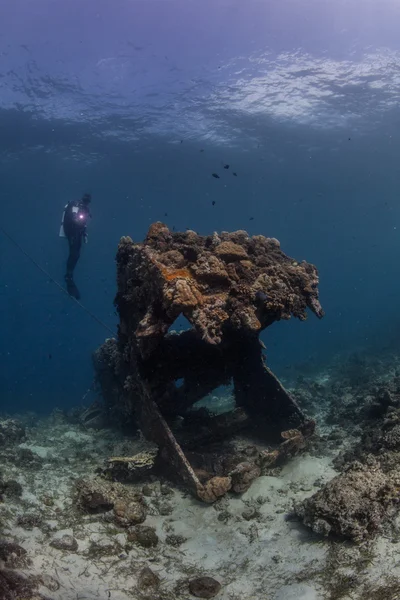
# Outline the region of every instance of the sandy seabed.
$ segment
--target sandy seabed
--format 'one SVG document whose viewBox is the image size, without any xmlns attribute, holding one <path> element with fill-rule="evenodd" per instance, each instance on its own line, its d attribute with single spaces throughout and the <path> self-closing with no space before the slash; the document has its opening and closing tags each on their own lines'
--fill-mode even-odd
<svg viewBox="0 0 400 600">
<path fill-rule="evenodd" d="M 61 416 L 54 416 L 27 427 L 24 441 L 2 450 L 0 473 L 2 481 L 18 482 L 4 493 L 0 514 L 3 537 L 16 542 L 27 551 L 26 561 L 21 570 L 28 575 L 37 577 L 39 594 L 54 600 L 127 600 L 132 598 L 154 600 L 190 600 L 189 581 L 205 575 L 217 580 L 222 586 L 216 598 L 223 600 L 301 600 L 377 599 L 394 600 L 400 597 L 396 581 L 400 574 L 400 545 L 397 538 L 382 535 L 362 546 L 318 537 L 291 516 L 293 505 L 310 496 L 335 475 L 332 460 L 344 445 L 339 444 L 325 453 L 313 451 L 293 458 L 274 476 L 261 476 L 243 496 L 228 495 L 213 505 L 201 504 L 184 491 L 154 479 L 148 481 L 144 501 L 148 508 L 144 525 L 155 528 L 158 545 L 147 548 L 130 541 L 127 530 L 117 525 L 104 513 L 89 514 L 77 508 L 75 500 L 75 483 L 78 478 L 92 478 L 108 457 L 118 455 L 131 456 L 144 448 L 140 437 L 129 439 L 115 432 L 90 430 L 65 422 Z M 156 577 L 145 587 L 140 575 L 147 566 Z M 68 549 L 56 547 L 59 539 L 73 540 Z M 142 484 L 135 486 L 141 493 Z"/>
</svg>

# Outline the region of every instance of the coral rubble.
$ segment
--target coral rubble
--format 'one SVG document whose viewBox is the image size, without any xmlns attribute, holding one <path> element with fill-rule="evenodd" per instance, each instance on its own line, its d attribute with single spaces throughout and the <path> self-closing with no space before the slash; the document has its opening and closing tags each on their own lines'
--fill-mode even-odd
<svg viewBox="0 0 400 600">
<path fill-rule="evenodd" d="M 12 419 L 7 419 L 0 422 L 0 446 L 4 446 L 22 441 L 25 435 L 25 429 L 23 425 L 16 420 Z"/>
<path fill-rule="evenodd" d="M 297 511 L 306 525 L 310 526 L 315 532 L 324 535 L 335 534 L 359 542 L 379 532 L 384 521 L 394 514 L 394 510 L 399 501 L 400 479 L 400 471 L 393 477 L 388 477 L 375 465 L 371 468 L 361 465 L 355 465 L 345 473 L 334 478 L 312 497 L 306 500 L 298 507 Z"/>
<path fill-rule="evenodd" d="M 398 515 L 400 504 L 400 396 L 399 379 L 397 375 L 384 385 L 377 385 L 377 380 L 364 389 L 364 403 L 359 402 L 358 412 L 353 411 L 353 420 L 363 432 L 358 442 L 335 458 L 335 466 L 342 472 L 310 498 L 306 499 L 296 507 L 297 514 L 316 532 L 325 535 L 333 534 L 359 542 L 367 540 L 382 531 L 384 527 Z M 339 412 L 338 419 L 343 419 L 343 413 Z"/>
<path fill-rule="evenodd" d="M 6 540 L 0 539 L 0 596 L 1 600 L 45 600 L 44 596 L 38 593 L 37 589 L 40 582 L 38 578 L 30 577 L 24 574 L 21 569 L 27 567 L 29 563 L 26 550 L 16 543 Z"/>
</svg>

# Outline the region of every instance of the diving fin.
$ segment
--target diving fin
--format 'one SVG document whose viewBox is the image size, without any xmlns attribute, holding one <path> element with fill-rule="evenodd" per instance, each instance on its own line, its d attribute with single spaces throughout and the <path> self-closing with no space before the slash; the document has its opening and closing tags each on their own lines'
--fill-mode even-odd
<svg viewBox="0 0 400 600">
<path fill-rule="evenodd" d="M 80 293 L 72 278 L 67 276 L 65 278 L 68 294 L 78 300 L 80 299 Z"/>
</svg>

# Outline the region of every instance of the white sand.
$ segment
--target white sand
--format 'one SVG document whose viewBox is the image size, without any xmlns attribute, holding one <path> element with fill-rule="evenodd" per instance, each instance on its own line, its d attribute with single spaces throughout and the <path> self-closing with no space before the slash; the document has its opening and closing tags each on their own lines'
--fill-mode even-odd
<svg viewBox="0 0 400 600">
<path fill-rule="evenodd" d="M 149 498 L 149 513 L 145 525 L 154 526 L 160 539 L 159 547 L 147 550 L 135 545 L 126 553 L 126 532 L 105 521 L 102 515 L 76 515 L 71 498 L 74 478 L 91 475 L 107 456 L 114 454 L 131 454 L 139 449 L 139 442 L 134 442 L 101 432 L 81 432 L 70 424 L 41 424 L 21 447 L 28 448 L 39 456 L 43 465 L 40 471 L 6 464 L 2 470 L 4 479 L 18 478 L 24 489 L 22 501 L 0 505 L 0 519 L 7 513 L 10 526 L 7 532 L 27 550 L 32 561 L 30 572 L 44 574 L 48 577 L 40 592 L 56 600 L 125 600 L 142 597 L 137 590 L 137 575 L 144 566 L 148 566 L 161 577 L 160 595 L 153 598 L 189 600 L 188 578 L 204 574 L 214 577 L 223 585 L 218 600 L 322 600 L 330 597 L 326 591 L 327 581 L 321 578 L 327 570 L 327 561 L 332 559 L 332 543 L 318 539 L 298 523 L 286 520 L 285 515 L 296 502 L 314 493 L 322 483 L 335 476 L 330 457 L 299 456 L 286 465 L 278 477 L 260 477 L 242 497 L 228 496 L 213 506 L 205 505 L 179 491 L 164 500 L 174 508 L 169 516 L 158 515 L 153 497 Z M 374 543 L 375 561 L 356 573 L 362 583 L 368 576 L 381 582 L 383 574 L 400 576 L 400 546 L 380 537 Z M 44 524 L 29 530 L 14 525 L 18 515 L 39 511 L 45 516 Z M 79 544 L 76 552 L 61 551 L 49 545 L 53 538 L 66 534 L 73 535 Z M 347 564 L 337 566 L 337 572 L 353 573 L 352 561 L 359 559 L 359 549 L 350 549 Z M 166 536 L 172 533 L 182 536 L 188 540 L 177 548 L 164 543 Z M 360 583 L 343 599 L 362 599 Z M 257 516 L 247 521 L 241 514 L 250 507 L 256 507 Z M 89 549 L 95 541 L 100 556 L 91 556 Z M 45 506 L 43 500 L 47 495 L 55 499 L 52 507 Z M 218 519 L 221 513 L 229 517 L 225 523 Z"/>
</svg>

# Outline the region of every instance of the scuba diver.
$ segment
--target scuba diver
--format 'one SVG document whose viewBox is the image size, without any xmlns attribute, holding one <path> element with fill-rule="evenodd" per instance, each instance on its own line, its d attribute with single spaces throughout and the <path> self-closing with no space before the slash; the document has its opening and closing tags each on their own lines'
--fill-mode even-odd
<svg viewBox="0 0 400 600">
<path fill-rule="evenodd" d="M 65 279 L 68 293 L 78 301 L 80 297 L 80 293 L 73 280 L 73 273 L 80 256 L 82 242 L 87 243 L 87 223 L 91 215 L 89 209 L 89 205 L 91 201 L 91 195 L 86 192 L 80 200 L 76 201 L 71 201 L 65 206 L 59 236 L 67 238 L 69 245 L 69 253 L 67 261 Z"/>
</svg>

